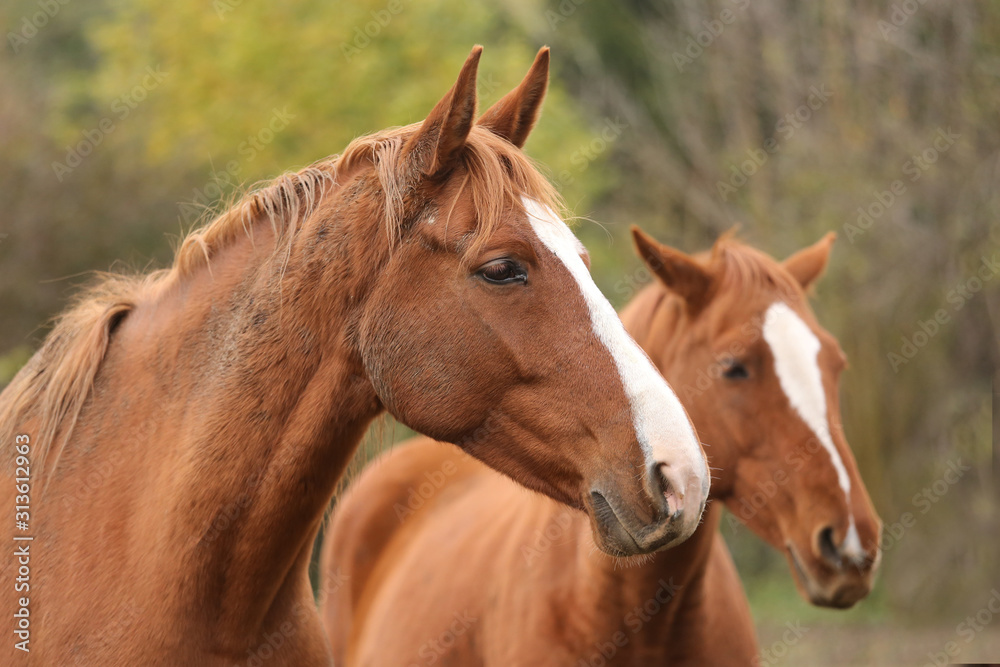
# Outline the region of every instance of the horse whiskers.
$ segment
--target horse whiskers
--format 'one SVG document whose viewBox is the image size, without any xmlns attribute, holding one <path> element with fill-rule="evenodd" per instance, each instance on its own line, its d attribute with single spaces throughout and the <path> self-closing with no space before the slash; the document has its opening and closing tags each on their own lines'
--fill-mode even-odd
<svg viewBox="0 0 1000 667">
<path fill-rule="evenodd" d="M 606 239 L 608 242 L 612 242 L 614 237 L 607 225 L 588 216 L 578 215 L 567 218 L 567 222 L 585 221 L 593 224 L 599 228 L 605 233 Z"/>
</svg>

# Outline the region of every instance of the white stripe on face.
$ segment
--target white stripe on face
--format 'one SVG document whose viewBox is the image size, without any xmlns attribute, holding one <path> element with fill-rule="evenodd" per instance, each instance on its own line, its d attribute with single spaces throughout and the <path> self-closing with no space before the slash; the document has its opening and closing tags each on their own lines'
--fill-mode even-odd
<svg viewBox="0 0 1000 667">
<path fill-rule="evenodd" d="M 611 354 L 621 378 L 632 411 L 634 427 L 648 466 L 664 463 L 683 476 L 694 475 L 699 483 L 696 490 L 706 488 L 707 466 L 691 424 L 678 398 L 643 351 L 627 332 L 614 309 L 596 286 L 580 255 L 584 247 L 563 221 L 551 209 L 524 197 L 523 203 L 534 231 L 541 241 L 566 267 L 576 281 L 588 307 L 594 333 Z M 674 489 L 682 496 L 688 489 Z"/>
<path fill-rule="evenodd" d="M 849 516 L 849 526 L 841 552 L 852 558 L 859 559 L 864 557 L 851 509 L 850 495 L 851 485 L 850 478 L 832 439 L 829 428 L 826 403 L 818 357 L 822 344 L 805 322 L 786 304 L 779 301 L 769 307 L 764 320 L 763 335 L 772 352 L 777 376 L 790 404 L 814 433 L 831 458 L 840 486 L 845 494 Z"/>
</svg>

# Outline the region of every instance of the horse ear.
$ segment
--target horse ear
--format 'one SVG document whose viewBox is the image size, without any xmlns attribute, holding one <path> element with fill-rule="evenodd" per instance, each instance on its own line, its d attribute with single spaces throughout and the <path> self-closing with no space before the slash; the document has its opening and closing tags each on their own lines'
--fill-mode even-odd
<svg viewBox="0 0 1000 667">
<path fill-rule="evenodd" d="M 807 289 L 821 276 L 827 265 L 832 246 L 836 238 L 836 233 L 831 231 L 826 234 L 820 241 L 795 253 L 784 260 L 782 265 L 799 283 L 803 289 Z"/>
<path fill-rule="evenodd" d="M 456 166 L 476 116 L 477 98 L 476 84 L 478 65 L 483 46 L 476 45 L 465 62 L 454 85 L 432 110 L 414 136 L 409 139 L 405 148 L 405 154 L 414 157 L 422 173 L 427 176 L 438 176 L 446 173 Z"/>
<path fill-rule="evenodd" d="M 529 71 L 518 87 L 507 94 L 488 109 L 479 120 L 477 124 L 506 139 L 519 148 L 523 147 L 540 113 L 541 106 L 547 90 L 549 75 L 549 47 L 543 47 L 539 51 Z"/>
<path fill-rule="evenodd" d="M 654 272 L 667 288 L 683 298 L 687 302 L 689 310 L 696 312 L 705 304 L 711 284 L 711 275 L 702 265 L 685 253 L 660 243 L 633 224 L 631 229 L 637 252 L 649 268 Z"/>
</svg>

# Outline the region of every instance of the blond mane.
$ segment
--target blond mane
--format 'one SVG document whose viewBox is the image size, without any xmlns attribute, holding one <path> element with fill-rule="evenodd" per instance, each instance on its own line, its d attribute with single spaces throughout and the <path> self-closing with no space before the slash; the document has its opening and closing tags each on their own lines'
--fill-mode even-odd
<svg viewBox="0 0 1000 667">
<path fill-rule="evenodd" d="M 288 260 L 292 242 L 325 194 L 338 185 L 338 176 L 366 164 L 375 171 L 383 196 L 385 242 L 390 249 L 400 243 L 405 233 L 405 201 L 414 180 L 414 169 L 404 163 L 403 148 L 407 140 L 420 126 L 416 125 L 389 129 L 353 140 L 341 155 L 327 158 L 297 172 L 287 173 L 242 196 L 236 203 L 208 223 L 188 233 L 177 248 L 171 268 L 140 276 L 101 274 L 93 286 L 82 291 L 67 310 L 57 318 L 44 344 L 0 395 L 0 442 L 12 443 L 15 435 L 27 431 L 31 437 L 34 466 L 43 473 L 54 470 L 79 418 L 108 349 L 115 326 L 153 291 L 169 281 L 193 276 L 200 267 L 211 269 L 211 259 L 243 235 L 253 238 L 254 225 L 262 218 L 268 219 L 274 232 L 274 253 L 285 252 Z M 461 159 L 468 174 L 462 188 L 468 188 L 477 213 L 475 247 L 503 225 L 506 211 L 521 209 L 521 195 L 526 195 L 558 211 L 565 209 L 557 193 L 528 157 L 504 139 L 483 128 L 472 127 Z"/>
</svg>

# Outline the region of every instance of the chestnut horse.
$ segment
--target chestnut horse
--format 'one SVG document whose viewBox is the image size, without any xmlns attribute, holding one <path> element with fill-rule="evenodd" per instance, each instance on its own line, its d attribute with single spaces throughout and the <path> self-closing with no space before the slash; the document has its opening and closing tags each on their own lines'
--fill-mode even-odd
<svg viewBox="0 0 1000 667">
<path fill-rule="evenodd" d="M 107 278 L 60 319 L 40 350 L 0 396 L 0 442 L 4 442 L 4 507 L 26 506 L 27 520 L 12 536 L 31 553 L 2 559 L 4 617 L 24 634 L 6 642 L 6 653 L 46 665 L 233 665 L 327 665 L 332 661 L 307 574 L 313 543 L 341 473 L 368 424 L 384 409 L 418 432 L 456 444 L 526 486 L 587 512 L 603 548 L 632 555 L 684 540 L 697 527 L 707 495 L 708 473 L 703 452 L 679 400 L 624 328 L 589 276 L 580 244 L 554 212 L 557 195 L 520 150 L 537 117 L 548 78 L 548 51 L 542 50 L 522 84 L 476 120 L 477 46 L 453 86 L 422 123 L 357 139 L 339 156 L 274 181 L 183 241 L 170 270 L 139 278 Z"/>
<path fill-rule="evenodd" d="M 517 488 L 468 457 L 424 438 L 388 452 L 361 475 L 336 508 L 322 555 L 322 572 L 346 582 L 320 603 L 338 664 L 353 666 L 438 665 L 750 665 L 758 648 L 749 608 L 730 555 L 717 530 L 722 506 L 713 503 L 694 536 L 678 547 L 639 559 L 614 559 L 595 551 L 583 514 Z M 623 321 L 681 396 L 703 440 L 713 472 L 712 494 L 786 557 L 801 593 L 816 605 L 848 607 L 869 593 L 877 563 L 880 526 L 840 426 L 837 382 L 845 361 L 835 339 L 818 325 L 803 293 L 825 268 L 833 235 L 781 262 L 726 236 L 708 253 L 690 257 L 633 230 L 641 255 L 660 280 L 645 288 L 622 313 Z"/>
</svg>

